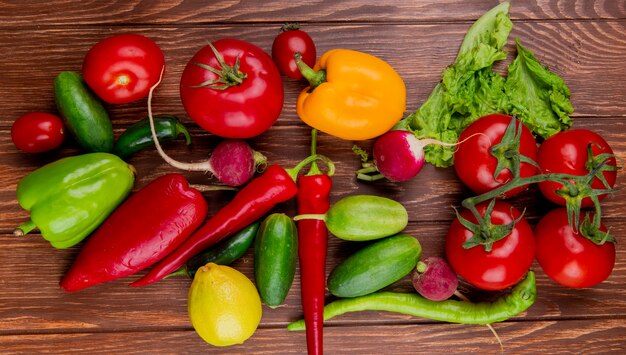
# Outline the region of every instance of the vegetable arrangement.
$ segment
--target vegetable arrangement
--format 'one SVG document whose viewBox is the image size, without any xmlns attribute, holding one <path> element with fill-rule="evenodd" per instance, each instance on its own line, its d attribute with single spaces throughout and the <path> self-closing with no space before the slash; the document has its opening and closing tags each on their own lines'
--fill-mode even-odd
<svg viewBox="0 0 626 355">
<path fill-rule="evenodd" d="M 444 70 L 441 81 L 419 109 L 405 118 L 406 90 L 402 78 L 387 62 L 370 54 L 346 49 L 332 49 L 316 60 L 316 47 L 308 33 L 289 25 L 274 39 L 271 57 L 256 45 L 237 39 L 220 39 L 200 49 L 186 65 L 180 81 L 180 99 L 190 119 L 209 133 L 223 138 L 206 162 L 182 163 L 168 156 L 160 143 L 183 136 L 188 146 L 192 136 L 178 117 L 169 114 L 153 115 L 151 101 L 166 68 L 162 51 L 150 38 L 131 34 L 114 36 L 97 43 L 85 56 L 82 72 L 60 72 L 53 85 L 59 117 L 42 112 L 19 117 L 11 131 L 15 147 L 30 154 L 59 148 L 67 130 L 84 152 L 43 166 L 19 181 L 16 198 L 31 219 L 15 230 L 18 236 L 36 229 L 56 248 L 70 248 L 89 236 L 59 286 L 70 292 L 126 277 L 152 267 L 130 286 L 144 286 L 182 273 L 192 279 L 188 296 L 188 313 L 195 331 L 208 343 L 218 347 L 240 344 L 253 335 L 261 320 L 262 304 L 275 309 L 287 300 L 299 263 L 303 319 L 289 325 L 288 330 L 305 330 L 308 354 L 323 354 L 323 321 L 348 312 L 377 309 L 461 324 L 489 324 L 517 316 L 532 305 L 536 297 L 535 273 L 529 269 L 535 258 L 547 276 L 569 288 L 591 287 L 609 278 L 615 262 L 615 239 L 602 223 L 600 201 L 613 191 L 618 165 L 609 144 L 595 132 L 579 129 L 570 130 L 572 109 L 566 84 L 542 65 L 516 40 L 517 54 L 505 78 L 492 71 L 492 64 L 507 57 L 503 49 L 513 24 L 508 17 L 509 4 L 504 2 L 482 16 L 467 32 L 455 62 Z M 445 257 L 423 258 L 419 239 L 404 233 L 410 218 L 403 204 L 383 196 L 352 194 L 332 201 L 334 162 L 317 153 L 318 130 L 342 140 L 375 139 L 372 162 L 364 150 L 354 147 L 364 162 L 357 179 L 373 181 L 383 177 L 398 183 L 415 177 L 426 161 L 444 168 L 452 165 L 463 184 L 478 195 L 463 200 L 445 239 Z M 290 169 L 269 163 L 244 140 L 264 134 L 279 118 L 284 104 L 282 75 L 308 81 L 294 105 L 298 116 L 312 128 L 310 155 Z M 223 185 L 240 187 L 229 202 L 211 216 L 201 191 L 229 188 L 224 186 L 190 186 L 183 174 L 164 174 L 131 194 L 137 171 L 125 161 L 153 146 L 165 162 L 181 170 L 211 172 Z M 533 231 L 523 212 L 504 200 L 521 194 L 534 183 L 549 201 L 562 206 L 544 216 Z M 116 140 L 105 104 L 131 103 L 147 97 L 147 117 L 129 126 Z M 328 233 L 358 248 L 326 275 Z M 453 299 L 459 284 L 459 280 L 482 290 L 504 292 L 492 303 Z M 231 267 L 253 247 L 254 281 Z M 385 289 L 408 276 L 417 293 L 401 293 Z M 298 215 L 292 216 L 274 210 L 295 197 Z M 325 307 L 326 286 L 333 300 Z M 534 134 L 545 138 L 538 149 Z"/>
</svg>

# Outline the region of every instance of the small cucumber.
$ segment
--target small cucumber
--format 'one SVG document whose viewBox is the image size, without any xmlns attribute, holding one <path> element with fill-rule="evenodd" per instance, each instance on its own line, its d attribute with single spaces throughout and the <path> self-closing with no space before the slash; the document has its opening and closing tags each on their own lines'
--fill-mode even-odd
<svg viewBox="0 0 626 355">
<path fill-rule="evenodd" d="M 334 268 L 328 279 L 328 289 L 334 295 L 340 297 L 355 297 L 365 295 L 379 290 L 397 281 L 411 272 L 416 266 L 421 255 L 422 249 L 418 240 L 411 236 L 401 234 L 382 239 L 356 252 Z"/>
<path fill-rule="evenodd" d="M 257 233 L 254 246 L 254 270 L 256 285 L 262 301 L 271 308 L 275 308 L 283 303 L 291 287 L 295 274 L 298 251 L 297 229 L 294 221 L 284 214 L 276 213 L 267 217 L 261 225 Z"/>
<path fill-rule="evenodd" d="M 352 195 L 344 198 L 335 203 L 328 211 L 325 217 L 326 224 L 331 233 L 341 239 L 355 241 L 365 241 L 377 239 L 390 236 L 398 233 L 404 229 L 408 223 L 408 214 L 404 206 L 398 202 L 387 198 L 369 195 Z"/>
<path fill-rule="evenodd" d="M 107 112 L 101 102 L 85 83 L 79 73 L 67 71 L 61 73 L 55 78 L 54 83 L 55 99 L 57 108 L 70 132 L 79 144 L 88 152 L 112 152 L 114 141 L 114 135 L 111 122 Z"/>
<path fill-rule="evenodd" d="M 246 227 L 231 237 L 222 241 L 204 252 L 193 257 L 187 261 L 185 266 L 181 270 L 176 272 L 178 274 L 186 273 L 192 280 L 198 269 L 210 262 L 220 265 L 229 265 L 244 255 L 252 244 L 255 236 L 260 226 L 260 222 L 255 222 Z"/>
</svg>

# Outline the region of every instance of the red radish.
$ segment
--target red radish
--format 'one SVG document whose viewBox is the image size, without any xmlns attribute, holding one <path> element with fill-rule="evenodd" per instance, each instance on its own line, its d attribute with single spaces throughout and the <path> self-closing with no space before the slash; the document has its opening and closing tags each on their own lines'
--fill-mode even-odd
<svg viewBox="0 0 626 355">
<path fill-rule="evenodd" d="M 259 152 L 253 150 L 244 140 L 238 139 L 226 139 L 220 142 L 216 147 L 208 160 L 194 163 L 188 163 L 180 162 L 168 156 L 163 150 L 156 136 L 151 104 L 152 96 L 154 90 L 161 82 L 163 71 L 161 71 L 161 75 L 157 83 L 150 88 L 148 99 L 148 114 L 153 140 L 160 156 L 169 164 L 176 168 L 188 171 L 199 171 L 210 172 L 222 183 L 229 186 L 241 186 L 250 180 L 253 176 L 258 166 L 266 164 L 266 157 Z"/>
<path fill-rule="evenodd" d="M 417 292 L 426 298 L 435 301 L 440 301 L 450 298 L 456 291 L 458 284 L 458 278 L 448 263 L 442 257 L 430 257 L 418 262 L 416 269 L 412 277 L 412 283 Z"/>
</svg>

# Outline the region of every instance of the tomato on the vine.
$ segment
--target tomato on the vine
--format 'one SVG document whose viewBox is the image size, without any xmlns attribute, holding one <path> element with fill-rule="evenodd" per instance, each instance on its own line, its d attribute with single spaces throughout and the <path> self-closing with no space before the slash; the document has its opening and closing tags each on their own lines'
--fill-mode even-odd
<svg viewBox="0 0 626 355">
<path fill-rule="evenodd" d="M 86 82 L 93 91 L 103 100 L 111 104 L 123 104 L 139 100 L 147 96 L 150 88 L 158 81 L 165 62 L 164 56 L 157 44 L 147 37 L 135 34 L 122 34 L 107 38 L 97 43 L 89 50 L 84 59 L 82 72 Z"/>
<path fill-rule="evenodd" d="M 502 149 L 503 158 L 506 158 L 507 150 L 515 149 L 516 141 L 505 142 L 506 146 L 501 144 L 513 117 L 502 114 L 492 114 L 480 118 L 468 126 L 461 134 L 458 140 L 460 143 L 454 155 L 454 168 L 462 182 L 477 194 L 482 194 L 497 188 L 513 179 L 512 171 L 506 166 L 502 169 L 495 180 L 494 177 L 499 160 L 492 154 L 492 148 L 496 146 Z M 536 159 L 537 149 L 536 142 L 531 132 L 525 125 L 521 125 L 522 129 L 519 141 L 519 153 L 532 160 Z M 519 167 L 519 176 L 528 177 L 535 175 L 537 169 L 531 164 L 527 162 L 522 162 Z M 523 191 L 528 186 L 522 186 L 506 192 L 504 197 L 512 197 Z M 509 133 L 515 140 L 519 122 L 515 120 L 515 130 Z M 516 162 L 512 161 L 509 163 L 513 166 Z"/>
<path fill-rule="evenodd" d="M 43 112 L 32 112 L 19 117 L 13 124 L 11 130 L 11 137 L 14 144 L 18 149 L 28 153 L 38 153 L 48 151 L 59 147 L 63 142 L 65 137 L 63 120 L 55 115 Z"/>
<path fill-rule="evenodd" d="M 281 29 L 281 33 L 275 37 L 272 46 L 272 57 L 281 73 L 291 78 L 300 79 L 303 77 L 297 66 L 293 55 L 297 52 L 301 53 L 303 61 L 310 67 L 314 66 L 316 59 L 316 47 L 312 39 L 308 33 L 299 29 L 298 24 L 285 24 Z"/>
<path fill-rule="evenodd" d="M 271 127 L 281 113 L 283 104 L 283 83 L 279 72 L 269 55 L 260 48 L 250 43 L 235 39 L 221 39 L 200 49 L 190 60 L 183 71 L 180 86 L 181 100 L 187 113 L 193 121 L 212 134 L 227 138 L 249 138 L 259 135 Z"/>
<path fill-rule="evenodd" d="M 487 290 L 500 290 L 516 284 L 525 274 L 531 265 L 534 257 L 535 249 L 535 242 L 533 232 L 530 226 L 518 210 L 508 203 L 499 200 L 493 205 L 493 209 L 489 215 L 492 224 L 496 226 L 508 225 L 516 221 L 508 233 L 503 238 L 493 242 L 490 251 L 486 251 L 484 245 L 480 244 L 467 248 L 463 246 L 476 234 L 461 224 L 458 218 L 454 220 L 449 229 L 446 240 L 446 255 L 450 264 L 457 274 L 476 287 Z M 478 221 L 471 211 L 466 209 L 459 213 L 462 218 L 473 223 Z M 487 214 L 488 202 L 477 204 L 476 209 L 483 218 Z"/>
<path fill-rule="evenodd" d="M 536 244 L 536 259 L 547 276 L 562 285 L 573 288 L 591 287 L 607 279 L 612 272 L 615 262 L 615 246 L 613 242 L 607 241 L 601 244 L 597 244 L 585 237 L 580 233 L 575 233 L 568 223 L 568 217 L 566 208 L 558 208 L 551 211 L 542 218 L 535 228 Z M 608 231 L 601 223 L 599 230 L 604 232 Z"/>
<path fill-rule="evenodd" d="M 543 173 L 560 173 L 581 176 L 586 175 L 597 167 L 602 161 L 606 161 L 590 184 L 593 189 L 603 189 L 612 188 L 615 184 L 617 172 L 615 156 L 609 144 L 597 133 L 584 129 L 574 129 L 567 131 L 560 132 L 547 139 L 541 144 L 537 156 L 537 161 Z M 550 181 L 539 182 L 539 189 L 546 198 L 559 205 L 565 205 L 566 201 L 558 192 L 563 186 L 561 183 Z M 581 207 L 588 207 L 594 204 L 588 196 L 581 200 Z M 605 194 L 598 196 L 600 200 L 607 196 Z M 589 150 L 591 150 L 593 157 L 589 158 Z M 598 177 L 603 177 L 607 185 Z"/>
</svg>

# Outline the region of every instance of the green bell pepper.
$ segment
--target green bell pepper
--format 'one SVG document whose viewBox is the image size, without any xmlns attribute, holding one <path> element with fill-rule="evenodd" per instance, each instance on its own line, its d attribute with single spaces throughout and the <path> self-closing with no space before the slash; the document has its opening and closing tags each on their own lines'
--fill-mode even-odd
<svg viewBox="0 0 626 355">
<path fill-rule="evenodd" d="M 135 169 L 115 155 L 107 153 L 90 153 L 61 159 L 38 169 L 23 178 L 17 185 L 17 199 L 21 207 L 30 212 L 30 220 L 18 227 L 14 233 L 21 236 L 36 228 L 39 229 L 43 238 L 49 241 L 53 247 L 61 249 L 71 247 L 82 240 L 98 227 L 119 204 L 128 196 L 134 184 Z"/>
</svg>

